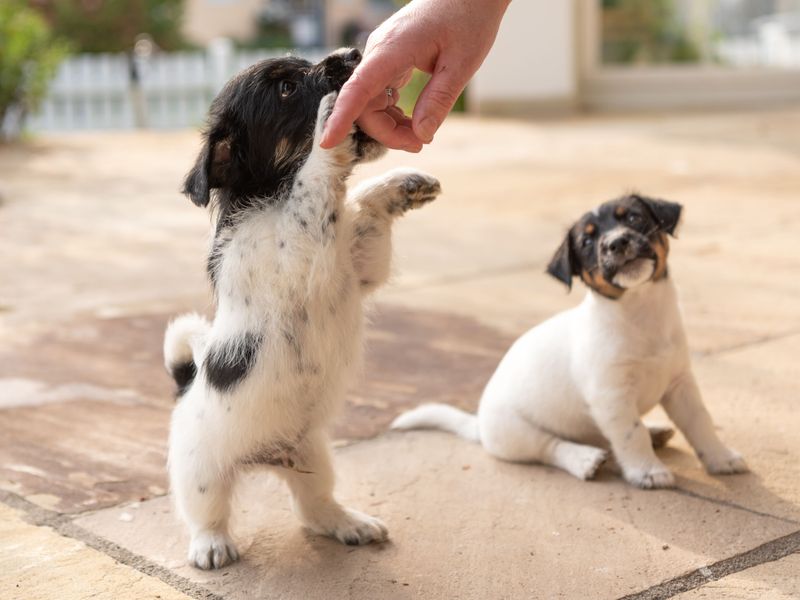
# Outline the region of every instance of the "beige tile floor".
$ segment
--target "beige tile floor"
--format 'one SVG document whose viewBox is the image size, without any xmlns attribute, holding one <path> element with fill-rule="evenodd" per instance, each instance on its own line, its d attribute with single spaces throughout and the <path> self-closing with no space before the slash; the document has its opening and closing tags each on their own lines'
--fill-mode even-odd
<svg viewBox="0 0 800 600">
<path fill-rule="evenodd" d="M 234 521 L 244 560 L 218 573 L 200 573 L 184 563 L 185 537 L 165 497 L 164 451 L 171 396 L 159 355 L 164 322 L 179 311 L 210 307 L 203 262 L 208 218 L 176 193 L 182 175 L 193 159 L 198 137 L 191 132 L 64 136 L 36 140 L 24 148 L 0 148 L 0 546 L 0 598 L 442 598 L 799 598 L 800 506 L 800 430 L 798 368 L 800 346 L 800 109 L 765 112 L 574 119 L 541 123 L 452 118 L 421 156 L 393 153 L 356 173 L 358 179 L 404 163 L 438 175 L 445 191 L 436 203 L 404 219 L 396 228 L 396 274 L 391 285 L 379 293 L 368 333 L 367 368 L 335 430 L 340 497 L 385 519 L 393 541 L 378 547 L 350 549 L 304 533 L 290 515 L 285 489 L 258 473 L 242 483 Z M 486 378 L 509 343 L 525 329 L 581 299 L 579 285 L 570 294 L 542 272 L 570 221 L 595 204 L 631 188 L 684 203 L 687 218 L 671 254 L 671 272 L 678 282 L 698 378 L 722 436 L 748 458 L 753 474 L 719 479 L 704 474 L 680 435 L 661 454 L 678 475 L 677 490 L 648 492 L 631 489 L 610 472 L 587 484 L 545 467 L 500 464 L 469 443 L 438 433 L 385 434 L 386 423 L 402 409 L 432 399 L 474 408 Z"/>
</svg>

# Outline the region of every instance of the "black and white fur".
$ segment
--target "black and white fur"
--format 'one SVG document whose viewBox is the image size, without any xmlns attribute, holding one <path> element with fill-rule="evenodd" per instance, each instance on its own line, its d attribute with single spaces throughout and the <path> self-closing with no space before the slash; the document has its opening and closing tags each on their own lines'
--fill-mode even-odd
<svg viewBox="0 0 800 600">
<path fill-rule="evenodd" d="M 214 207 L 215 227 L 208 265 L 217 305 L 213 322 L 192 313 L 176 319 L 166 330 L 164 348 L 166 366 L 178 384 L 179 398 L 172 417 L 169 448 L 169 472 L 175 504 L 191 535 L 189 561 L 201 569 L 218 568 L 239 557 L 228 532 L 231 489 L 240 470 L 257 464 L 271 469 L 288 483 L 296 516 L 311 530 L 352 545 L 384 540 L 388 532 L 381 520 L 340 505 L 333 497 L 334 477 L 326 429 L 362 359 L 362 298 L 387 280 L 390 269 L 392 219 L 434 198 L 441 190 L 435 178 L 406 168 L 360 184 L 347 199 L 345 183 L 356 163 L 379 155 L 385 149 L 356 130 L 335 148 L 326 151 L 318 146 L 323 126 L 332 109 L 337 92 L 361 58 L 357 51 L 338 51 L 316 65 L 292 57 L 261 62 L 233 79 L 213 102 L 202 152 L 186 180 L 185 191 L 196 204 Z"/>
<path fill-rule="evenodd" d="M 399 416 L 391 426 L 396 429 L 435 428 L 447 430 L 481 443 L 489 453 L 501 459 L 518 462 L 537 462 L 556 466 L 583 480 L 592 478 L 611 450 L 627 481 L 642 488 L 672 487 L 674 477 L 653 450 L 666 443 L 674 431 L 668 428 L 647 428 L 640 418 L 659 403 L 686 437 L 710 474 L 742 473 L 748 469 L 740 455 L 720 442 L 691 369 L 690 357 L 675 288 L 666 268 L 669 235 L 674 234 L 681 212 L 679 204 L 632 195 L 604 204 L 581 218 L 570 230 L 547 270 L 568 285 L 577 274 L 590 288 L 582 304 L 557 315 L 523 334 L 508 351 L 484 390 L 477 416 L 444 404 L 427 404 Z"/>
</svg>

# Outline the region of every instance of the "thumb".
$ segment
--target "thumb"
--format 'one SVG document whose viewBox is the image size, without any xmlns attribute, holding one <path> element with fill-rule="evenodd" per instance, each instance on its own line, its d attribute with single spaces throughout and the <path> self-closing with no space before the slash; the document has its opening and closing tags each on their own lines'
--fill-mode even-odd
<svg viewBox="0 0 800 600">
<path fill-rule="evenodd" d="M 413 130 L 416 136 L 425 143 L 430 143 L 434 135 L 450 111 L 466 85 L 468 78 L 451 66 L 444 64 L 437 64 L 433 75 L 421 93 L 413 110 Z"/>
</svg>

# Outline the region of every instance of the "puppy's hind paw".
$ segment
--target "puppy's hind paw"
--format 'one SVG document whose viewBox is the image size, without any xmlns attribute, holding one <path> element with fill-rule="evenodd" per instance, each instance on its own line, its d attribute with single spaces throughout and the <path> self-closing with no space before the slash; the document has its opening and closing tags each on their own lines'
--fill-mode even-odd
<svg viewBox="0 0 800 600">
<path fill-rule="evenodd" d="M 629 471 L 625 471 L 625 477 L 628 482 L 643 489 L 652 489 L 671 488 L 675 486 L 675 482 L 673 474 L 663 465 L 655 465 L 648 468 Z"/>
<path fill-rule="evenodd" d="M 381 520 L 358 511 L 352 509 L 337 507 L 335 511 L 326 515 L 322 518 L 317 518 L 310 522 L 306 521 L 306 525 L 315 532 L 324 535 L 335 538 L 342 543 L 348 545 L 363 545 L 373 542 L 381 542 L 386 540 L 388 536 L 388 529 Z"/>
<path fill-rule="evenodd" d="M 227 534 L 214 531 L 201 531 L 193 536 L 190 545 L 188 559 L 190 564 L 195 567 L 204 570 L 217 569 L 236 561 L 240 557 L 233 543 Z"/>
<path fill-rule="evenodd" d="M 568 469 L 571 474 L 581 480 L 590 480 L 594 478 L 601 466 L 605 463 L 609 456 L 608 451 L 588 446 L 577 451 Z"/>
<path fill-rule="evenodd" d="M 723 455 L 713 457 L 703 456 L 702 460 L 708 473 L 718 475 L 724 475 L 745 473 L 749 472 L 749 468 L 741 455 L 737 452 L 728 448 Z"/>
</svg>

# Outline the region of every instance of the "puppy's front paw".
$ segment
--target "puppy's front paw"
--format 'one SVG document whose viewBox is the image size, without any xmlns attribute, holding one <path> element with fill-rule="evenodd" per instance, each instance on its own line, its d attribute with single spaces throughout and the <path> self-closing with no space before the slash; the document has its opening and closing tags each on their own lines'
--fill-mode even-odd
<svg viewBox="0 0 800 600">
<path fill-rule="evenodd" d="M 440 182 L 434 177 L 421 171 L 410 169 L 397 169 L 389 174 L 389 185 L 395 187 L 396 193 L 388 208 L 391 215 L 398 215 L 412 209 L 416 209 L 434 200 L 441 192 Z"/>
<path fill-rule="evenodd" d="M 725 449 L 725 451 L 715 456 L 709 455 L 701 455 L 701 459 L 708 473 L 712 474 L 721 475 L 744 473 L 749 472 L 749 468 L 741 455 L 733 449 Z"/>
<path fill-rule="evenodd" d="M 643 489 L 651 489 L 670 488 L 675 486 L 674 476 L 664 464 L 656 464 L 646 468 L 639 469 L 625 470 L 625 479 L 630 483 Z"/>
<path fill-rule="evenodd" d="M 217 569 L 237 560 L 239 556 L 235 546 L 227 534 L 221 532 L 205 530 L 193 535 L 190 545 L 188 559 L 191 565 L 203 570 Z"/>
</svg>

